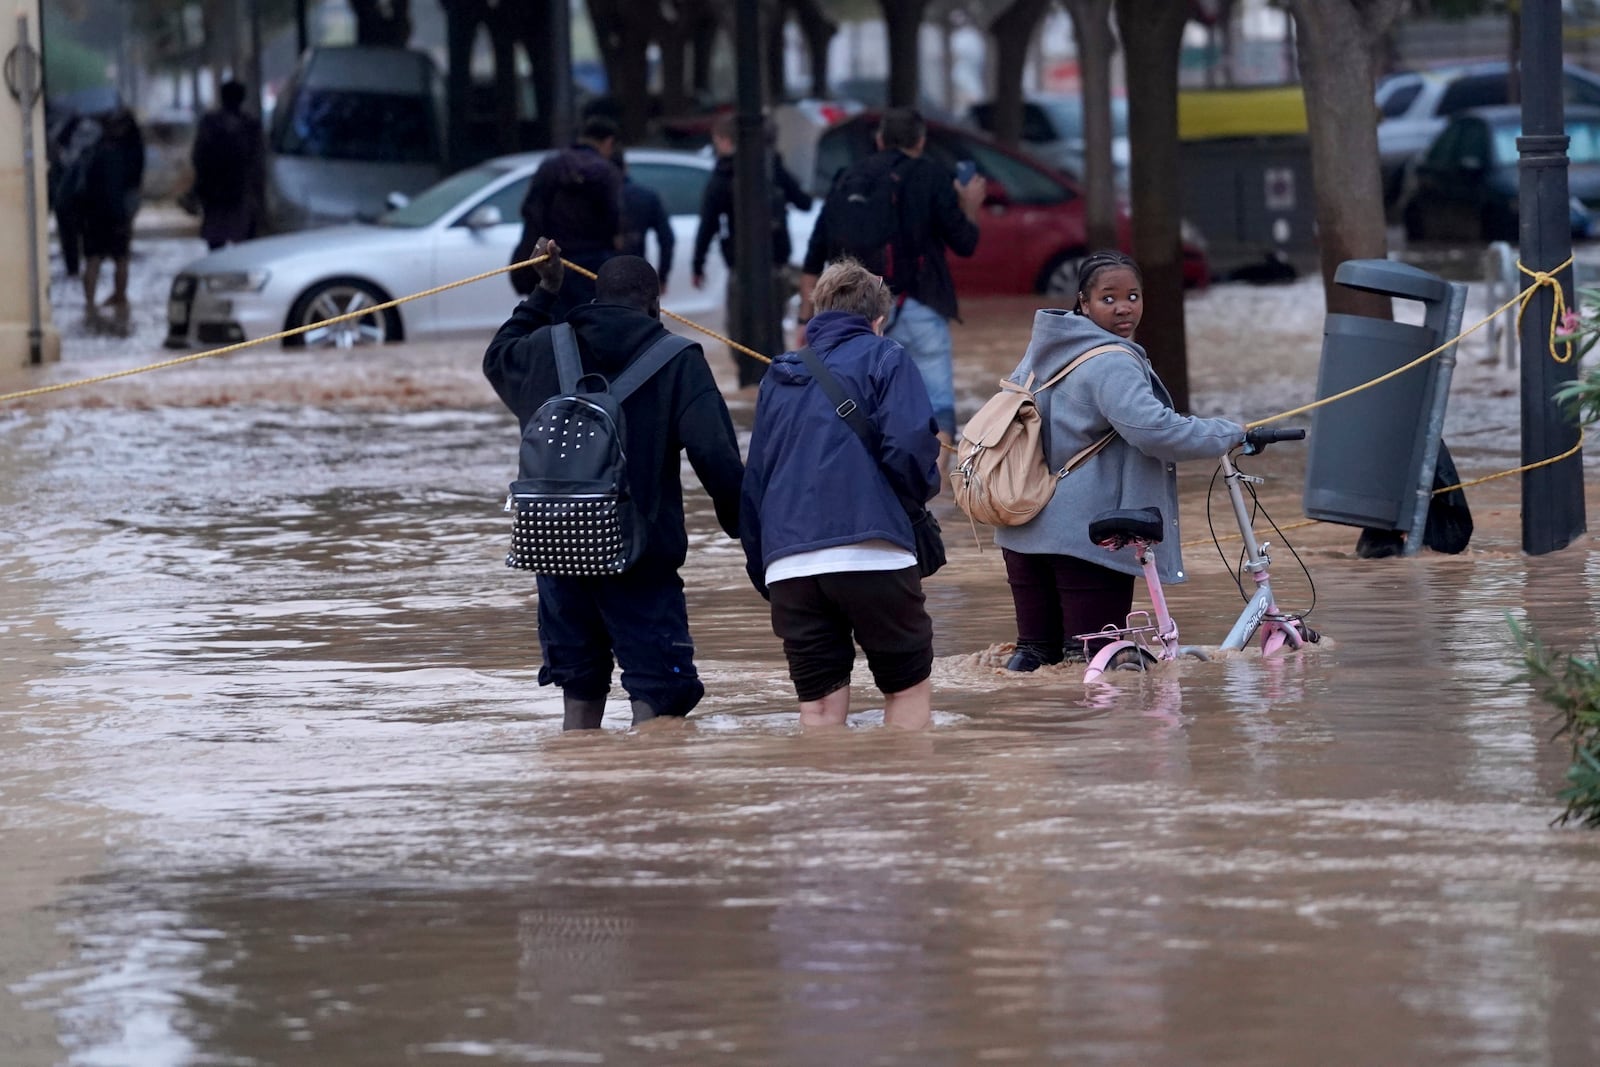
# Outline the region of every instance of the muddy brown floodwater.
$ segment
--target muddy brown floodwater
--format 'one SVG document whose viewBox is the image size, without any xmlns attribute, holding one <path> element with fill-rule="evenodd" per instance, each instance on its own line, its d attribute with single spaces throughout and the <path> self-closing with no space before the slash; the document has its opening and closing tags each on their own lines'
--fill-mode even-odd
<svg viewBox="0 0 1600 1067">
<path fill-rule="evenodd" d="M 562 737 L 558 696 L 537 686 L 531 582 L 501 567 L 514 426 L 479 379 L 478 343 L 412 345 L 328 358 L 258 351 L 0 409 L 0 1064 L 1585 1064 L 1599 1061 L 1600 846 L 1593 834 L 1553 827 L 1566 753 L 1549 743 L 1549 713 L 1517 681 L 1507 616 L 1529 620 L 1549 644 L 1589 647 L 1600 575 L 1592 541 L 1537 560 L 1519 552 L 1517 478 L 1472 489 L 1479 534 L 1463 556 L 1359 562 L 1352 530 L 1314 525 L 1287 534 L 1315 582 L 1313 624 L 1329 636 L 1305 654 L 1266 660 L 1249 653 L 1120 677 L 1089 692 L 1068 672 L 1007 677 L 988 650 L 1014 636 L 999 556 L 941 502 L 952 564 L 928 584 L 936 624 L 936 728 L 911 737 L 877 728 L 879 703 L 858 674 L 856 730 L 801 736 L 778 643 L 696 487 L 686 576 L 707 700 L 681 728 Z M 1314 389 L 1321 292 L 1218 287 L 1188 302 L 1197 411 L 1257 417 L 1309 399 Z M 1516 463 L 1516 372 L 1463 355 L 1447 434 L 1466 475 Z M 1002 300 L 973 306 L 957 337 L 965 414 L 1019 355 L 1033 303 Z M 1215 645 L 1240 600 L 1230 568 L 1209 545 L 1187 549 L 1192 581 L 1171 591 L 1187 640 Z M 1280 524 L 1298 520 L 1303 446 L 1279 446 L 1252 466 Z M 112 370 L 159 354 L 110 345 L 35 375 L 0 375 L 0 390 Z M 1185 538 L 1204 538 L 1210 473 L 1202 463 L 1183 472 Z M 1304 609 L 1314 591 L 1277 535 L 1274 573 L 1281 603 Z"/>
</svg>

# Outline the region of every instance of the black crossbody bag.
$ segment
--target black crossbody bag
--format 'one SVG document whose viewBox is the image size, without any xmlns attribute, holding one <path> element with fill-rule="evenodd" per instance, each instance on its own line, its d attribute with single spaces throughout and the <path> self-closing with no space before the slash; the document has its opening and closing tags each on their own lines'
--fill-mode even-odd
<svg viewBox="0 0 1600 1067">
<path fill-rule="evenodd" d="M 912 501 L 903 496 L 890 478 L 891 486 L 910 520 L 920 576 L 925 578 L 934 574 L 946 564 L 946 553 L 938 520 L 922 502 Z M 799 350 L 798 354 L 834 406 L 835 412 L 859 438 L 876 462 L 877 456 L 875 435 L 857 403 L 847 396 L 839 382 L 810 347 L 806 346 Z"/>
</svg>

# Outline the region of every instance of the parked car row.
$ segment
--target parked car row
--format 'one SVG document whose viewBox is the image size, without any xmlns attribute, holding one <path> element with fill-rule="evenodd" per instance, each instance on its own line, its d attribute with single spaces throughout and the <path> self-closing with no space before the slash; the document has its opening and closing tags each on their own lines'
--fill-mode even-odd
<svg viewBox="0 0 1600 1067">
<path fill-rule="evenodd" d="M 320 321 L 494 269 L 508 263 L 523 229 L 519 213 L 531 177 L 546 153 L 526 153 L 497 158 L 453 175 L 373 223 L 355 223 L 262 238 L 215 251 L 187 265 L 173 281 L 168 304 L 168 346 L 233 343 Z M 632 149 L 628 153 L 629 176 L 661 194 L 678 244 L 663 306 L 714 328 L 721 322 L 726 271 L 718 256 L 708 258 L 704 288 L 692 286 L 690 262 L 702 194 L 714 163 L 708 156 L 667 150 Z M 397 340 L 472 334 L 485 337 L 504 321 L 517 299 L 506 278 L 497 276 L 289 339 L 288 345 L 343 347 Z M 815 207 L 810 213 L 790 212 L 791 238 L 803 250 L 817 216 Z M 646 253 L 655 263 L 658 252 L 652 235 Z"/>
<path fill-rule="evenodd" d="M 168 345 L 232 343 L 316 322 L 491 269 L 507 262 L 521 232 L 519 206 L 543 152 L 501 157 L 451 176 L 376 221 L 267 237 L 214 252 L 188 265 L 174 281 L 170 296 Z M 950 260 L 959 293 L 974 295 L 1039 292 L 1064 300 L 1076 290 L 1077 265 L 1088 251 L 1082 192 L 1071 175 L 999 145 L 977 131 L 931 121 L 926 153 L 953 170 L 958 160 L 973 160 L 990 184 L 976 256 Z M 710 256 L 704 288 L 692 287 L 689 264 L 701 198 L 714 161 L 704 153 L 629 149 L 629 176 L 662 194 L 679 246 L 664 300 L 665 308 L 714 327 L 721 322 L 724 268 L 718 256 Z M 512 305 L 508 284 L 490 279 L 294 338 L 290 343 L 343 346 L 399 339 L 477 333 L 496 328 Z M 872 151 L 877 115 L 861 111 L 833 124 L 817 139 L 810 176 L 813 188 L 826 189 L 837 171 Z M 1185 243 L 1185 284 L 1203 287 L 1210 279 L 1203 246 L 1193 239 Z M 788 213 L 795 258 L 803 256 L 820 207 Z M 1125 215 L 1118 222 L 1126 243 L 1128 228 Z"/>
<path fill-rule="evenodd" d="M 1450 120 L 1424 155 L 1409 168 L 1402 198 L 1402 220 L 1408 241 L 1442 239 L 1517 242 L 1519 227 L 1519 153 L 1516 141 L 1521 133 L 1521 108 L 1514 106 L 1475 108 L 1458 114 Z M 1568 156 L 1569 214 L 1572 236 L 1582 238 L 1595 235 L 1594 211 L 1600 210 L 1600 108 L 1579 106 L 1566 110 L 1565 131 L 1569 138 Z"/>
<path fill-rule="evenodd" d="M 1469 109 L 1504 105 L 1510 102 L 1509 63 L 1498 61 L 1395 74 L 1382 78 L 1374 94 L 1379 116 L 1377 131 L 1386 206 L 1397 207 L 1402 193 L 1407 166 L 1427 151 L 1452 117 Z M 1600 106 L 1600 77 L 1582 68 L 1567 66 L 1563 72 L 1563 94 L 1566 106 Z"/>
</svg>

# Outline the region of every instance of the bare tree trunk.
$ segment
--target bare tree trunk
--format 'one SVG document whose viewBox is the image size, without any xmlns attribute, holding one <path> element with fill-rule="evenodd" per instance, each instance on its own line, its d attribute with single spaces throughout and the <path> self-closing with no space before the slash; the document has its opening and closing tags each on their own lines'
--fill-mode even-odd
<svg viewBox="0 0 1600 1067">
<path fill-rule="evenodd" d="M 888 39 L 889 72 L 887 101 L 890 107 L 916 107 L 920 97 L 920 60 L 919 33 L 922 20 L 929 0 L 879 0 Z"/>
<path fill-rule="evenodd" d="M 817 0 L 791 0 L 791 6 L 797 17 L 801 31 L 806 40 L 810 64 L 811 96 L 818 98 L 826 98 L 828 94 L 829 72 L 828 54 L 832 39 L 838 31 L 838 24 L 827 17 Z"/>
<path fill-rule="evenodd" d="M 783 99 L 786 94 L 786 42 L 787 8 L 784 3 L 764 3 L 762 5 L 762 29 L 765 48 L 763 67 L 765 100 L 768 106 Z"/>
<path fill-rule="evenodd" d="M 357 22 L 357 43 L 363 45 L 395 47 L 402 48 L 408 45 L 412 29 L 409 13 L 410 0 L 348 0 Z"/>
<path fill-rule="evenodd" d="M 663 115 L 681 114 L 687 110 L 688 93 L 686 87 L 688 40 L 686 3 L 675 4 L 671 15 L 663 17 L 659 25 L 657 38 L 661 59 L 661 103 Z"/>
<path fill-rule="evenodd" d="M 1131 168 L 1133 253 L 1141 268 L 1145 309 L 1138 336 L 1179 411 L 1189 410 L 1180 223 L 1181 183 L 1177 126 L 1178 59 L 1188 6 L 1165 0 L 1116 0 L 1117 20 L 1129 70 L 1139 72 L 1129 83 L 1129 134 L 1132 163 Z M 1370 120 L 1370 101 L 1365 111 Z"/>
<path fill-rule="evenodd" d="M 1111 0 L 1063 0 L 1072 23 L 1079 64 L 1084 125 L 1085 156 L 1083 180 L 1085 186 L 1087 239 L 1090 249 L 1117 248 L 1115 171 L 1112 153 L 1114 134 L 1111 113 L 1111 85 L 1112 61 L 1117 44 L 1110 22 Z"/>
<path fill-rule="evenodd" d="M 709 95 L 714 55 L 721 27 L 721 19 L 714 13 L 708 12 L 693 23 L 689 33 L 692 50 L 691 91 L 698 97 Z"/>
<path fill-rule="evenodd" d="M 460 169 L 468 164 L 469 146 L 466 135 L 466 120 L 470 87 L 470 60 L 476 32 L 486 13 L 483 0 L 442 0 L 442 7 L 446 20 L 447 65 L 446 76 L 447 156 L 452 169 Z"/>
<path fill-rule="evenodd" d="M 635 144 L 644 138 L 649 119 L 648 66 L 647 51 L 656 29 L 658 11 L 653 4 L 640 4 L 631 0 L 590 0 L 587 5 L 606 70 L 611 95 L 618 105 L 622 140 Z"/>
<path fill-rule="evenodd" d="M 1327 311 L 1391 317 L 1390 299 L 1336 285 L 1333 276 L 1340 262 L 1355 258 L 1382 258 L 1388 252 L 1376 132 L 1371 110 L 1377 50 L 1405 4 L 1405 0 L 1289 0 L 1299 42 L 1299 59 L 1308 120 L 1317 225 Z"/>
<path fill-rule="evenodd" d="M 1023 120 L 1023 78 L 1029 49 L 1041 21 L 1052 0 L 1014 0 L 990 22 L 989 31 L 994 40 L 996 56 L 996 77 L 992 118 L 994 135 L 1001 143 L 1014 147 L 1020 142 Z"/>
</svg>

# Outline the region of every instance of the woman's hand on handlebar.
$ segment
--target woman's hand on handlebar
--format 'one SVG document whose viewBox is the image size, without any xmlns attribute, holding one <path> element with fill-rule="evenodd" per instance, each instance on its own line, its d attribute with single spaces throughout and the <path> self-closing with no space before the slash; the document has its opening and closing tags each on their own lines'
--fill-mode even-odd
<svg viewBox="0 0 1600 1067">
<path fill-rule="evenodd" d="M 1307 431 L 1303 428 L 1281 428 L 1259 427 L 1246 431 L 1243 452 L 1247 455 L 1259 454 L 1268 444 L 1293 440 L 1304 440 Z"/>
</svg>

